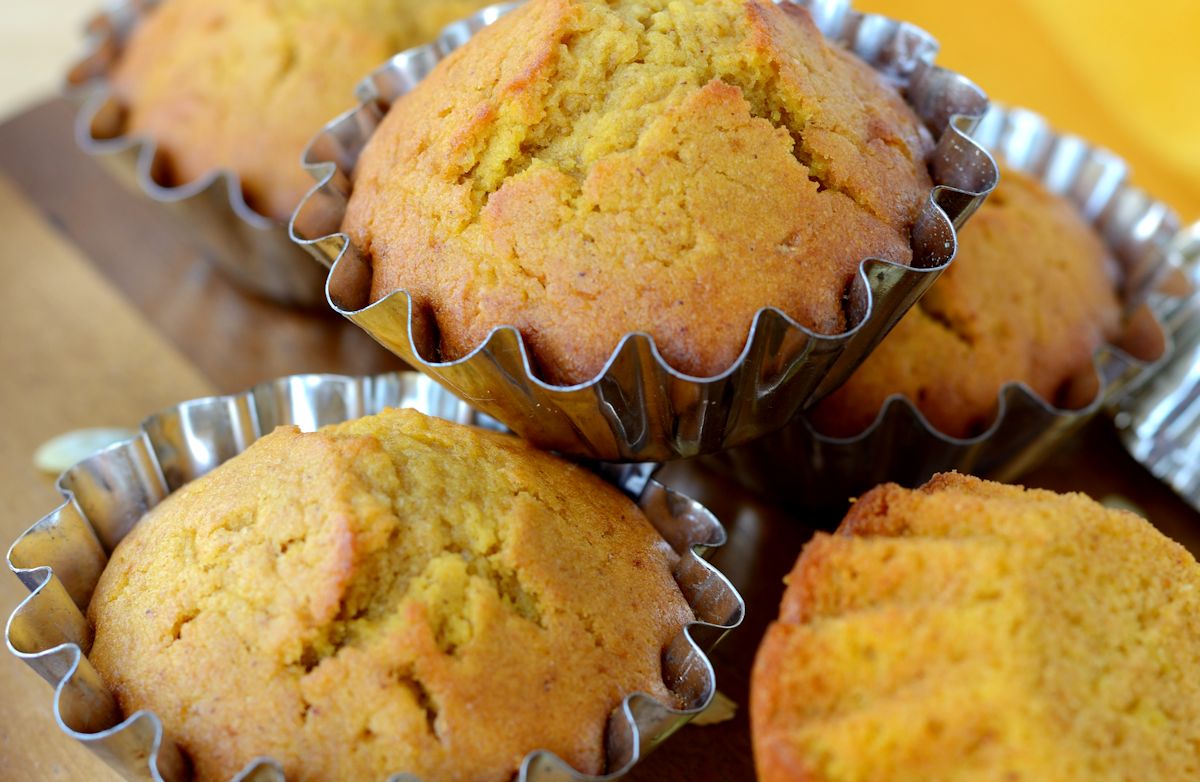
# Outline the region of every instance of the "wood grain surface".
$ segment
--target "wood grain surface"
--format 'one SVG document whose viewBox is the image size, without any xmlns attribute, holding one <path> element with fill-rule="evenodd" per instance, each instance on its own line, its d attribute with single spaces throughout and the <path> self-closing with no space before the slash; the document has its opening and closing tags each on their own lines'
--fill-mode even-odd
<svg viewBox="0 0 1200 782">
<path fill-rule="evenodd" d="M 245 296 L 211 271 L 186 232 L 153 204 L 125 191 L 73 146 L 69 105 L 56 99 L 0 125 L 0 224 L 7 247 L 0 261 L 0 420 L 4 429 L 0 442 L 0 541 L 5 545 L 59 502 L 50 478 L 34 473 L 31 451 L 46 438 L 75 427 L 106 424 L 129 425 L 162 406 L 216 391 L 237 391 L 273 377 L 300 372 L 369 373 L 397 368 L 399 363 L 348 322 L 327 314 L 294 312 Z M 746 705 L 749 673 L 759 639 L 776 611 L 784 577 L 813 529 L 835 525 L 837 519 L 789 512 L 760 502 L 726 480 L 686 463 L 665 468 L 661 478 L 707 504 L 726 524 L 731 540 L 713 559 L 744 595 L 749 609 L 743 626 L 730 634 L 713 655 L 720 688 L 740 706 L 735 720 L 708 727 L 688 726 L 647 759 L 628 778 L 635 781 L 694 782 L 753 779 Z M 0 780 L 113 780 L 100 761 L 57 730 L 50 714 L 51 688 L 13 656 L 0 652 Z M 1026 481 L 1060 491 L 1081 490 L 1100 497 L 1119 493 L 1142 508 L 1168 534 L 1200 551 L 1200 517 L 1125 455 L 1107 423 L 1100 420 Z M 0 614 L 6 617 L 26 591 L 13 575 L 0 573 Z"/>
<path fill-rule="evenodd" d="M 51 478 L 37 472 L 30 459 L 34 447 L 68 429 L 106 424 L 134 426 L 146 412 L 181 399 L 211 393 L 210 383 L 142 317 L 122 297 L 73 246 L 64 241 L 17 192 L 8 180 L 0 177 L 0 218 L 8 249 L 0 266 L 0 308 L 4 331 L 0 343 L 0 426 L 4 432 L 0 440 L 0 538 L 5 549 L 18 534 L 60 502 Z M 4 707 L 0 722 L 0 780 L 103 780 L 114 778 L 87 750 L 59 733 L 50 713 L 51 688 L 15 657 L 5 652 L 0 658 L 0 691 Z M 17 578 L 6 572 L 0 580 L 0 615 L 6 618 L 27 593 Z"/>
</svg>

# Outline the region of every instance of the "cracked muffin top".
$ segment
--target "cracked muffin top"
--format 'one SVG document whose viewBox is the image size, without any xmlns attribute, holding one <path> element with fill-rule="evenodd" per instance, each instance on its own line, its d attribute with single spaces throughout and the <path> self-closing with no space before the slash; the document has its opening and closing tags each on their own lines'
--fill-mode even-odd
<svg viewBox="0 0 1200 782">
<path fill-rule="evenodd" d="M 126 133 L 150 136 L 161 147 L 159 182 L 185 184 L 218 169 L 232 169 L 239 175 L 249 205 L 263 215 L 286 221 L 313 181 L 300 165 L 300 155 L 311 137 L 338 113 L 354 105 L 353 86 L 394 53 L 430 40 L 447 24 L 490 3 L 486 0 L 165 0 L 134 31 L 112 76 L 115 97 L 127 112 Z"/>
<path fill-rule="evenodd" d="M 396 772 L 411 772 L 424 781 L 509 782 L 528 751 L 547 748 L 586 773 L 603 772 L 605 721 L 625 695 L 640 690 L 669 705 L 676 702 L 662 679 L 661 654 L 693 615 L 671 575 L 676 556 L 631 501 L 595 475 L 508 437 L 395 410 L 310 433 L 284 426 L 212 472 L 184 486 L 147 514 L 116 549 L 88 608 L 96 636 L 89 657 L 126 711 L 152 709 L 192 761 L 200 781 L 226 780 L 259 754 L 279 760 L 289 780 L 381 780 Z"/>
<path fill-rule="evenodd" d="M 1133 513 L 1106 508 L 1082 495 L 1023 489 L 945 473 L 916 491 L 886 484 L 858 500 L 835 535 L 819 533 L 805 548 L 789 578 L 779 618 L 767 631 L 753 668 L 750 707 L 755 761 L 760 782 L 980 782 L 1187 780 L 1200 776 L 1200 566 L 1188 552 Z"/>
<path fill-rule="evenodd" d="M 817 405 L 811 417 L 818 430 L 833 436 L 853 436 L 870 427 L 889 395 L 905 395 L 937 430 L 952 436 L 969 437 L 982 433 L 995 420 L 1001 387 L 1010 382 L 1022 382 L 1043 400 L 1067 407 L 1090 403 L 1094 395 L 1072 393 L 1078 380 L 1090 376 L 1094 352 L 1121 331 L 1121 310 L 1116 289 L 1117 264 L 1098 235 L 1069 201 L 1050 192 L 1034 178 L 1003 166 L 1000 184 L 961 233 L 959 254 L 951 265 L 843 386 Z"/>
<path fill-rule="evenodd" d="M 842 298 L 863 259 L 874 256 L 909 263 L 911 228 L 931 187 L 926 161 L 932 145 L 928 134 L 899 95 L 858 58 L 824 39 L 805 11 L 758 0 L 532 0 L 458 49 L 391 109 L 359 158 L 343 228 L 373 265 L 372 301 L 400 288 L 412 294 L 426 358 L 456 359 L 480 345 L 494 326 L 512 325 L 522 332 L 539 376 L 560 385 L 596 377 L 624 334 L 641 331 L 653 336 L 666 362 L 684 373 L 707 377 L 726 370 L 743 350 L 754 314 L 772 306 L 819 333 L 839 333 L 848 327 Z"/>
</svg>

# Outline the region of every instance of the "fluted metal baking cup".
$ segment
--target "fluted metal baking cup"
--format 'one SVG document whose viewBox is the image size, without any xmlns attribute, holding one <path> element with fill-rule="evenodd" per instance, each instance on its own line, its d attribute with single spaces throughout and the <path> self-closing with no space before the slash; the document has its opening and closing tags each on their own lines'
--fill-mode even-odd
<svg viewBox="0 0 1200 782">
<path fill-rule="evenodd" d="M 570 387 L 552 385 L 536 377 L 522 335 L 512 326 L 495 327 L 480 346 L 459 360 L 439 361 L 432 346 L 420 345 L 414 335 L 414 305 L 407 291 L 399 290 L 374 303 L 369 302 L 370 263 L 340 230 L 356 160 L 391 104 L 414 87 L 446 55 L 514 6 L 495 6 L 450 27 L 432 44 L 402 53 L 377 70 L 360 88 L 361 107 L 331 122 L 311 144 L 303 160 L 319 183 L 293 216 L 292 235 L 331 267 L 326 289 L 331 306 L 365 330 L 382 345 L 539 446 L 567 453 L 614 461 L 660 461 L 721 451 L 784 425 L 801 407 L 837 386 L 946 267 L 956 248 L 956 231 L 994 186 L 998 175 L 993 161 L 967 134 L 986 108 L 986 97 L 967 79 L 932 64 L 937 42 L 917 28 L 882 17 L 854 12 L 844 0 L 782 0 L 781 5 L 809 10 L 824 34 L 849 48 L 902 89 L 915 112 L 940 138 L 929 166 L 935 185 L 913 231 L 913 265 L 909 267 L 877 259 L 864 259 L 853 284 L 849 305 L 855 326 L 841 335 L 817 335 L 774 308 L 764 308 L 755 315 L 743 351 L 730 369 L 711 377 L 693 377 L 673 369 L 661 356 L 652 337 L 642 333 L 625 334 L 596 378 Z"/>
<path fill-rule="evenodd" d="M 83 101 L 75 120 L 75 137 L 80 148 L 103 164 L 118 180 L 178 215 L 191 229 L 210 260 L 241 287 L 281 303 L 313 307 L 323 303 L 324 272 L 289 239 L 287 224 L 257 213 L 246 201 L 238 174 L 228 169 L 215 170 L 199 178 L 176 186 L 160 183 L 157 144 L 145 135 L 126 135 L 122 108 L 106 82 L 134 28 L 159 4 L 159 0 L 124 0 L 99 13 L 89 24 L 86 52 L 67 74 L 67 87 Z"/>
<path fill-rule="evenodd" d="M 1176 265 L 1184 271 L 1194 290 L 1189 297 L 1153 296 L 1149 304 L 1173 337 L 1174 351 L 1136 384 L 1122 401 L 1115 419 L 1122 440 L 1132 455 L 1194 507 L 1200 511 L 1200 226 L 1198 222 L 1179 234 L 1172 248 Z"/>
<path fill-rule="evenodd" d="M 788 427 L 712 460 L 719 470 L 731 472 L 745 486 L 792 505 L 835 507 L 880 482 L 893 481 L 909 486 L 919 485 L 938 472 L 953 470 L 1010 481 L 1038 463 L 1050 451 L 1118 397 L 1152 363 L 1136 358 L 1115 344 L 1105 344 L 1094 356 L 1096 394 L 1090 403 L 1078 409 L 1059 408 L 1022 383 L 1011 382 L 1000 388 L 996 416 L 985 432 L 970 438 L 952 437 L 935 428 L 906 396 L 889 396 L 873 423 L 857 437 L 837 438 L 821 434 L 806 416 L 801 416 Z M 993 106 L 972 136 L 1015 170 L 1030 173 L 1076 206 L 1104 240 L 1119 265 L 1122 300 L 1129 314 L 1145 302 L 1162 276 L 1172 265 L 1169 247 L 1178 230 L 1178 219 L 1172 209 L 1127 183 L 1128 167 L 1122 159 L 1077 137 L 1055 132 L 1044 119 L 1030 111 Z M 1161 323 L 1140 318 L 1150 344 L 1167 349 Z"/>
<path fill-rule="evenodd" d="M 295 424 L 307 430 L 396 407 L 411 407 L 455 422 L 497 426 L 423 375 L 408 372 L 363 378 L 328 375 L 298 375 L 263 384 L 246 393 L 189 401 L 145 419 L 140 436 L 97 453 L 64 473 L 57 484 L 66 502 L 27 530 L 8 550 L 8 564 L 32 593 L 10 616 L 5 633 L 9 650 L 30 665 L 54 687 L 53 711 L 60 729 L 88 746 L 127 779 L 175 782 L 186 778 L 186 762 L 155 714 L 143 710 L 123 718 L 118 704 L 86 657 L 93 635 L 84 613 L 109 554 L 136 522 L 171 492 L 243 451 L 256 438 L 281 424 Z M 610 716 L 607 731 L 607 775 L 598 777 L 582 774 L 548 751 L 533 751 L 523 762 L 516 782 L 596 782 L 613 779 L 628 771 L 642 756 L 703 709 L 715 692 L 715 675 L 705 652 L 742 620 L 745 604 L 726 578 L 700 556 L 725 541 L 723 526 L 702 505 L 646 478 L 644 470 L 608 470 L 636 500 L 646 516 L 680 557 L 672 574 L 698 620 L 683 628 L 663 654 L 663 678 L 685 707 L 675 710 L 641 693 L 630 694 Z M 250 762 L 234 781 L 282 782 L 282 770 L 268 758 Z M 413 776 L 394 775 L 390 782 L 419 782 Z"/>
</svg>

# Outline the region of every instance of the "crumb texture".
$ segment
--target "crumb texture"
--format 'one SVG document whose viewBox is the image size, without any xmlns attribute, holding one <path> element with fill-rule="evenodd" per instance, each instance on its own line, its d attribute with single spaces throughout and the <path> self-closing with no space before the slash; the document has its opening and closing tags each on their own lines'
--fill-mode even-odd
<svg viewBox="0 0 1200 782">
<path fill-rule="evenodd" d="M 669 364 L 692 375 L 714 375 L 731 365 L 743 348 L 755 312 L 772 305 L 822 334 L 845 330 L 842 297 L 863 258 L 874 256 L 909 263 L 911 227 L 931 187 L 926 165 L 931 139 L 906 104 L 861 61 L 823 38 L 804 11 L 786 11 L 765 0 L 532 0 L 454 53 L 391 110 L 360 158 L 344 228 L 374 263 L 373 299 L 404 288 L 436 325 L 442 358 L 459 358 L 483 342 L 492 327 L 511 324 L 523 334 L 545 379 L 561 384 L 594 378 L 624 335 L 637 330 L 652 335 Z"/>
<path fill-rule="evenodd" d="M 148 135 L 159 144 L 167 182 L 187 183 L 220 168 L 239 173 L 248 203 L 259 213 L 285 221 L 314 182 L 299 163 L 302 150 L 324 124 L 354 105 L 353 86 L 394 53 L 434 38 L 444 25 L 489 4 L 485 0 L 165 0 L 134 33 L 112 77 L 116 96 L 127 112 L 127 133 Z"/>
<path fill-rule="evenodd" d="M 475 430 L 405 411 L 392 411 L 308 434 L 282 427 L 207 476 L 189 483 L 150 512 L 116 549 L 88 609 L 96 637 L 89 656 L 127 712 L 154 710 L 193 762 L 201 782 L 228 780 L 252 758 L 264 754 L 281 762 L 289 780 L 382 780 L 396 772 L 411 772 L 426 782 L 508 782 L 528 751 L 548 748 L 588 774 L 602 772 L 606 718 L 625 695 L 637 690 L 674 704 L 662 678 L 661 653 L 692 615 L 671 574 L 675 555 L 627 497 L 585 470 L 534 450 L 513 438 Z"/>
<path fill-rule="evenodd" d="M 1200 653 L 1200 567 L 1189 553 L 1136 515 L 1103 507 L 1082 495 L 1057 495 L 945 473 L 916 491 L 885 484 L 858 500 L 835 535 L 819 534 L 806 546 L 790 576 L 779 619 L 768 630 L 752 672 L 751 716 L 756 767 L 762 782 L 979 782 L 1186 780 L 1200 775 L 1200 689 L 1195 672 Z"/>
<path fill-rule="evenodd" d="M 1035 178 L 1004 167 L 1000 185 L 961 232 L 959 254 L 949 268 L 847 382 L 816 408 L 812 417 L 819 431 L 835 436 L 853 436 L 870 427 L 889 395 L 907 396 L 935 428 L 951 436 L 968 437 L 982 433 L 995 419 L 1001 387 L 1008 382 L 1022 382 L 1045 401 L 1068 407 L 1090 403 L 1095 394 L 1072 394 L 1073 384 L 1092 374 L 1092 359 L 1099 346 L 1119 335 L 1121 316 L 1115 281 L 1116 263 L 1099 237 L 1069 201 L 1046 190 Z"/>
</svg>

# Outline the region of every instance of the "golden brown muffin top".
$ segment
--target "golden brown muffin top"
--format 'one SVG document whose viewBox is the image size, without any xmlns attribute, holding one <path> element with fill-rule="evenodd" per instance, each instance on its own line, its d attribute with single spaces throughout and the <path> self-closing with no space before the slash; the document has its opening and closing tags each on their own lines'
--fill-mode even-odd
<svg viewBox="0 0 1200 782">
<path fill-rule="evenodd" d="M 911 261 L 910 228 L 931 188 L 925 162 L 931 141 L 910 109 L 866 64 L 822 37 L 805 11 L 785 11 L 767 0 L 532 0 L 455 51 L 389 112 L 361 156 L 343 228 L 374 263 L 373 300 L 405 288 L 437 324 L 443 358 L 459 358 L 483 342 L 492 327 L 511 324 L 522 332 L 543 377 L 555 383 L 584 382 L 597 374 L 625 334 L 638 331 L 652 335 L 667 362 L 685 373 L 710 376 L 728 368 L 742 351 L 755 312 L 774 305 L 815 331 L 834 334 L 846 328 L 842 296 L 864 257 L 878 256 L 904 263 Z"/>
<path fill-rule="evenodd" d="M 766 633 L 752 676 L 751 714 L 756 764 L 761 782 L 965 782 L 977 780 L 1039 780 L 1109 782 L 1194 779 L 1200 771 L 1200 567 L 1189 553 L 1135 514 L 1106 508 L 1079 494 L 1059 495 L 945 473 L 915 492 L 886 484 L 858 500 L 835 535 L 818 534 L 805 549 L 790 576 L 779 619 Z"/>
<path fill-rule="evenodd" d="M 994 420 L 1002 385 L 1021 381 L 1040 397 L 1052 403 L 1069 404 L 1059 390 L 1090 370 L 1096 349 L 1119 332 L 1121 313 L 1115 285 L 1116 263 L 1099 237 L 1069 201 L 1050 192 L 1034 177 L 1003 167 L 1000 185 L 961 232 L 959 255 L 926 294 L 842 387 L 816 407 L 812 418 L 819 431 L 835 436 L 853 436 L 865 430 L 875 419 L 889 395 L 907 396 L 935 428 L 951 436 L 967 437 L 982 433 Z"/>
<path fill-rule="evenodd" d="M 425 782 L 509 780 L 527 752 L 544 747 L 591 774 L 603 770 L 605 720 L 626 694 L 641 690 L 668 704 L 676 702 L 662 681 L 661 652 L 693 616 L 670 573 L 675 555 L 631 501 L 589 471 L 533 449 L 520 441 L 400 410 L 307 433 L 283 426 L 208 475 L 187 484 L 150 512 L 117 547 L 88 609 L 96 634 L 90 657 L 127 712 L 152 709 L 192 759 L 201 780 L 226 780 L 252 758 L 266 754 L 281 762 L 289 780 L 381 780 L 395 772 L 413 772 Z"/>
<path fill-rule="evenodd" d="M 394 53 L 434 38 L 444 25 L 489 4 L 486 0 L 165 0 L 134 32 L 112 77 L 115 94 L 128 111 L 127 133 L 148 135 L 158 143 L 172 182 L 184 184 L 217 169 L 233 169 L 240 177 L 249 204 L 258 212 L 285 221 L 314 182 L 300 164 L 301 151 L 326 122 L 354 104 L 353 86 Z"/>
</svg>

